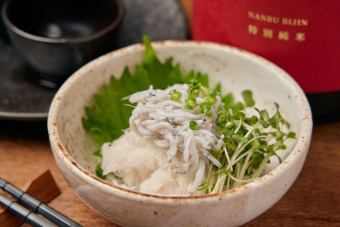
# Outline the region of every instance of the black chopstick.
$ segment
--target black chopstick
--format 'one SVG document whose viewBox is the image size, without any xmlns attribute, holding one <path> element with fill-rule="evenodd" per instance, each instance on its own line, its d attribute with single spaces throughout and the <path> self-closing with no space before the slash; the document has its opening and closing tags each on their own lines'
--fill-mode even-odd
<svg viewBox="0 0 340 227">
<path fill-rule="evenodd" d="M 23 220 L 27 223 L 30 224 L 35 227 L 46 227 L 55 226 L 50 222 L 37 215 L 14 201 L 12 201 L 5 197 L 1 195 L 0 196 L 0 205 L 7 209 L 7 210 Z"/>
<path fill-rule="evenodd" d="M 35 212 L 42 215 L 43 216 L 60 227 L 81 227 L 81 225 L 73 220 L 69 218 L 52 208 L 40 201 L 36 199 L 10 183 L 2 179 L 0 179 L 0 188 L 1 188 L 6 192 L 7 192 L 16 198 L 18 203 L 19 203 L 28 207 L 34 211 Z"/>
</svg>

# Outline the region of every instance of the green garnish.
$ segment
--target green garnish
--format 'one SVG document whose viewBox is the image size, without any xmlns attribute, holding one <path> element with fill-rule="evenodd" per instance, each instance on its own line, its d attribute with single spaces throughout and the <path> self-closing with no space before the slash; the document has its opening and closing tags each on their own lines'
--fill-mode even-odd
<svg viewBox="0 0 340 227">
<path fill-rule="evenodd" d="M 254 115 L 246 114 L 245 109 L 253 107 L 255 104 L 251 91 L 247 90 L 242 92 L 243 102 L 235 102 L 233 95 L 229 94 L 221 97 L 222 105 L 219 106 L 217 112 L 215 134 L 224 140 L 221 149 L 213 149 L 208 152 L 223 165 L 219 168 L 210 163 L 209 172 L 205 182 L 199 188 L 199 190 L 206 193 L 218 193 L 249 182 L 260 176 L 272 156 L 276 156 L 281 163 L 281 158 L 275 153 L 279 150 L 286 149 L 285 139 L 294 139 L 297 135 L 293 132 L 286 132 L 285 128 L 289 128 L 289 125 L 279 111 L 279 105 L 275 102 L 276 111 L 271 117 L 267 110 L 254 108 L 258 114 Z M 203 85 L 196 80 L 190 80 L 188 91 L 188 96 L 183 104 L 191 111 L 203 114 L 209 117 L 212 115 L 214 106 L 217 101 L 216 95 L 220 93 L 220 88 L 211 89 Z M 189 127 L 194 131 L 197 127 L 197 122 L 193 120 L 189 122 Z M 198 105 L 196 103 L 197 99 L 205 100 Z"/>
<path fill-rule="evenodd" d="M 197 129 L 197 122 L 193 120 L 192 119 L 189 123 L 189 125 L 190 129 L 195 130 Z"/>
<path fill-rule="evenodd" d="M 196 98 L 195 98 L 190 97 L 186 99 L 185 106 L 187 109 L 194 109 L 196 106 Z"/>
<path fill-rule="evenodd" d="M 182 95 L 181 93 L 176 90 L 171 90 L 169 94 L 170 94 L 170 99 L 174 101 L 179 101 Z"/>
<path fill-rule="evenodd" d="M 101 149 L 97 149 L 94 153 L 94 155 L 100 158 L 102 158 L 102 153 Z"/>
<path fill-rule="evenodd" d="M 245 106 L 250 107 L 254 106 L 255 104 L 255 102 L 252 96 L 252 92 L 249 90 L 244 90 L 241 94 L 243 98 L 245 105 Z"/>
<path fill-rule="evenodd" d="M 96 175 L 100 178 L 105 180 L 106 178 L 105 174 L 104 176 L 103 173 L 103 169 L 101 168 L 101 164 L 97 164 L 95 171 Z"/>
<path fill-rule="evenodd" d="M 112 172 L 107 175 L 105 175 L 103 174 L 103 170 L 100 163 L 96 165 L 95 173 L 97 176 L 98 177 L 105 180 L 110 176 L 114 177 L 116 179 L 120 180 L 123 178 L 121 177 L 116 173 Z"/>
<path fill-rule="evenodd" d="M 285 136 L 288 138 L 292 139 L 296 139 L 296 133 L 294 132 L 290 132 Z"/>
</svg>

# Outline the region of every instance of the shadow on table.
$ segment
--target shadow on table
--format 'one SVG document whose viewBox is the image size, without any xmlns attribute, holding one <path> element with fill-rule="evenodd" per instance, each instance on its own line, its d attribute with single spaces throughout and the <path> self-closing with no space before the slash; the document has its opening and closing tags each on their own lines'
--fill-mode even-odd
<svg viewBox="0 0 340 227">
<path fill-rule="evenodd" d="M 0 137 L 18 137 L 22 138 L 43 139 L 48 139 L 47 125 L 47 121 L 26 122 L 20 121 L 16 121 L 0 120 Z"/>
</svg>

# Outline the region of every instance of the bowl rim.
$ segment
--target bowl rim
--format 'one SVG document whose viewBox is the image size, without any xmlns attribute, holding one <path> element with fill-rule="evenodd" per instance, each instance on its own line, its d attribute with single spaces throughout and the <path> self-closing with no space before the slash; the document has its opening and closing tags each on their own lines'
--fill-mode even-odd
<svg viewBox="0 0 340 227">
<path fill-rule="evenodd" d="M 104 35 L 117 28 L 122 21 L 126 12 L 123 0 L 113 0 L 117 7 L 117 15 L 111 23 L 100 30 L 90 35 L 78 38 L 51 38 L 35 35 L 25 31 L 17 27 L 10 19 L 8 15 L 8 8 L 11 3 L 16 0 L 9 0 L 4 2 L 1 12 L 1 16 L 7 29 L 10 30 L 16 34 L 27 39 L 38 42 L 49 43 L 59 44 L 66 43 L 82 43 L 94 40 Z"/>
<path fill-rule="evenodd" d="M 309 145 L 311 138 L 313 124 L 310 106 L 302 89 L 292 77 L 282 69 L 264 58 L 250 52 L 234 47 L 228 45 L 202 41 L 179 41 L 169 40 L 165 41 L 151 42 L 155 50 L 162 47 L 183 46 L 196 47 L 203 46 L 207 48 L 214 48 L 221 49 L 225 51 L 245 57 L 262 65 L 270 70 L 272 70 L 285 81 L 286 86 L 290 86 L 294 89 L 300 104 L 304 116 L 301 122 L 301 134 L 299 135 L 295 145 L 284 161 L 268 173 L 251 182 L 236 188 L 225 191 L 220 193 L 188 196 L 178 196 L 149 194 L 120 187 L 97 177 L 92 173 L 78 164 L 67 151 L 60 138 L 57 125 L 57 113 L 64 93 L 71 88 L 73 84 L 77 83 L 84 73 L 91 71 L 93 67 L 112 58 L 142 50 L 144 50 L 144 44 L 135 44 L 106 54 L 90 62 L 81 68 L 68 78 L 58 91 L 54 98 L 50 107 L 48 119 L 48 132 L 51 145 L 55 158 L 60 160 L 76 175 L 86 182 L 110 194 L 117 195 L 124 197 L 131 196 L 130 198 L 141 201 L 149 200 L 148 201 L 164 203 L 165 202 L 173 204 L 179 202 L 192 202 L 199 201 L 204 202 L 214 200 L 220 200 L 232 196 L 238 196 L 244 191 L 257 188 L 266 185 L 270 180 L 274 180 L 276 176 L 281 174 L 293 161 L 303 157 L 308 151 Z"/>
</svg>

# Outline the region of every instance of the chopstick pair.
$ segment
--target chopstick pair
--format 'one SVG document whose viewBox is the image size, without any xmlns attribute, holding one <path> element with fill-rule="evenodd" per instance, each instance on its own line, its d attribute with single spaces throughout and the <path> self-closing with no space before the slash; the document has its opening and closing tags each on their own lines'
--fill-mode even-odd
<svg viewBox="0 0 340 227">
<path fill-rule="evenodd" d="M 0 195 L 0 206 L 2 206 L 12 213 L 25 221 L 35 227 L 57 226 L 62 227 L 81 227 L 81 225 L 52 208 L 31 196 L 15 186 L 8 182 L 0 178 L 0 188 L 4 191 L 8 193 L 17 199 L 17 201 L 13 201 L 9 199 L 4 196 Z M 45 219 L 36 214 L 40 214 L 47 219 Z M 26 206 L 27 208 L 23 207 Z M 48 219 L 49 221 L 45 220 Z"/>
</svg>

